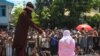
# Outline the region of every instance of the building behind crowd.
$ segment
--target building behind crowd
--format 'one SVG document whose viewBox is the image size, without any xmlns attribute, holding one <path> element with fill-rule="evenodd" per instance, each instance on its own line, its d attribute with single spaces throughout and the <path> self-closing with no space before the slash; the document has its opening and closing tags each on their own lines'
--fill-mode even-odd
<svg viewBox="0 0 100 56">
<path fill-rule="evenodd" d="M 0 28 L 5 28 L 9 27 L 9 22 L 11 18 L 11 11 L 14 5 L 13 3 L 9 2 L 6 0 L 0 0 Z"/>
</svg>

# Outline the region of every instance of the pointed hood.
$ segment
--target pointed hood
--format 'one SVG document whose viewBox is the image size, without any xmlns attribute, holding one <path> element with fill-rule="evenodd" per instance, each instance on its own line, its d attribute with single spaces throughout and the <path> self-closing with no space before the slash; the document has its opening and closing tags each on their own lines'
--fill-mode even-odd
<svg viewBox="0 0 100 56">
<path fill-rule="evenodd" d="M 64 30 L 63 35 L 64 36 L 70 36 L 71 34 L 69 30 Z"/>
</svg>

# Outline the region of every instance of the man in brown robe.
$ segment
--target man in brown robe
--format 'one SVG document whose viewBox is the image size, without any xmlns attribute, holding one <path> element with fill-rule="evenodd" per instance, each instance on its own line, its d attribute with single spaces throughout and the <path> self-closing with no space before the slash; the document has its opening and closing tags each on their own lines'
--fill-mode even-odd
<svg viewBox="0 0 100 56">
<path fill-rule="evenodd" d="M 43 31 L 34 24 L 31 19 L 32 19 L 32 18 L 31 14 L 33 9 L 34 9 L 34 7 L 31 2 L 28 2 L 26 5 L 26 7 L 23 12 L 19 15 L 19 18 L 17 24 L 15 28 L 15 34 L 14 38 L 13 47 L 15 50 L 15 56 L 25 56 L 25 51 L 27 44 L 27 39 L 28 33 L 27 35 L 29 27 L 30 26 L 34 28 L 41 34 Z"/>
</svg>

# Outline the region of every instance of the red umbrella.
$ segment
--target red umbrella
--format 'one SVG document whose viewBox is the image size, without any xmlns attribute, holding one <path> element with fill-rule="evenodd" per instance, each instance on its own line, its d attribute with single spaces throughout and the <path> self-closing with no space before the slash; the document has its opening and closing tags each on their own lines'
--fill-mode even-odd
<svg viewBox="0 0 100 56">
<path fill-rule="evenodd" d="M 83 28 L 86 30 L 90 31 L 94 29 L 89 25 L 87 24 L 81 24 L 76 27 L 77 30 L 81 30 Z"/>
</svg>

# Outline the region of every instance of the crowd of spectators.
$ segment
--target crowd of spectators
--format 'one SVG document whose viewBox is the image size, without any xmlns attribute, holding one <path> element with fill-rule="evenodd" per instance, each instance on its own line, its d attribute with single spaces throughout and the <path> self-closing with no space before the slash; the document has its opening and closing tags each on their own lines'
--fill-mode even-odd
<svg viewBox="0 0 100 56">
<path fill-rule="evenodd" d="M 61 40 L 62 34 L 62 33 L 64 29 L 47 29 L 43 30 L 45 31 L 45 35 L 44 33 L 45 36 L 41 36 L 38 32 L 33 30 L 34 29 L 30 29 L 28 35 L 28 39 L 27 37 L 28 41 L 26 51 L 26 55 L 29 56 L 50 56 L 57 55 L 58 53 L 58 47 L 59 49 L 58 45 L 60 38 Z M 83 55 L 88 54 L 92 53 L 90 54 L 100 55 L 100 29 L 95 29 L 91 31 L 87 31 L 83 29 L 79 31 L 78 31 L 74 29 L 69 30 L 71 31 L 71 36 L 75 39 L 76 45 L 76 49 L 75 51 L 76 55 Z M 14 35 L 14 30 L 8 30 L 10 31 L 6 30 L 2 30 L 1 28 L 0 33 L 0 56 L 5 56 L 3 55 L 8 56 L 13 56 L 14 54 L 14 49 L 13 51 L 12 46 Z"/>
</svg>

